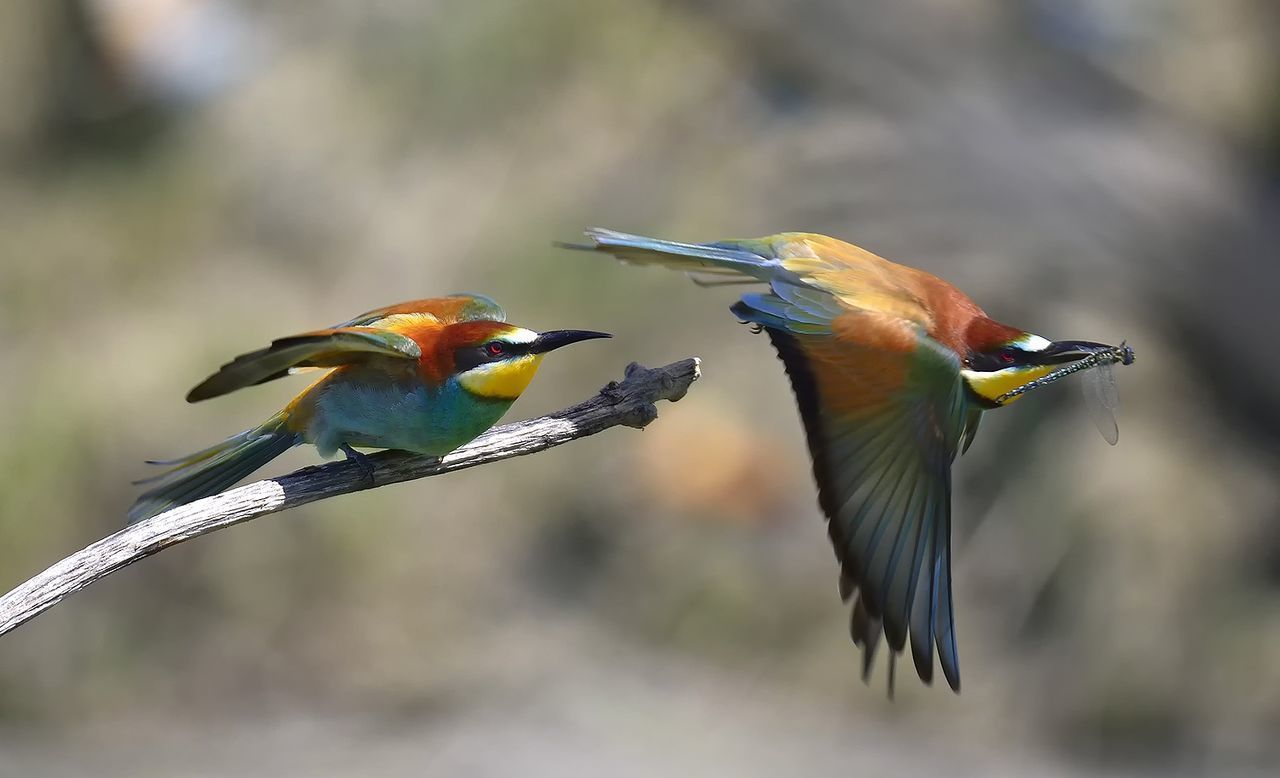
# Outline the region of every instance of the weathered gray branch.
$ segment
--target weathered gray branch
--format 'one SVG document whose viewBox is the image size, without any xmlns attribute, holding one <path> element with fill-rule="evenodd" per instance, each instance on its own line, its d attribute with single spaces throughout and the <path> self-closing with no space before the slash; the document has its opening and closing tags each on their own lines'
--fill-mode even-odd
<svg viewBox="0 0 1280 778">
<path fill-rule="evenodd" d="M 612 382 L 591 399 L 548 416 L 497 427 L 441 459 L 383 451 L 368 457 L 375 468 L 372 486 L 355 462 L 343 461 L 305 468 L 279 478 L 256 482 L 161 513 L 94 543 L 60 561 L 0 598 L 0 635 L 10 631 L 102 577 L 172 545 L 246 521 L 311 502 L 356 491 L 431 476 L 534 453 L 620 425 L 642 428 L 657 417 L 656 400 L 678 401 L 699 376 L 699 362 L 695 357 L 652 370 L 634 363 L 627 367 L 623 382 Z"/>
</svg>

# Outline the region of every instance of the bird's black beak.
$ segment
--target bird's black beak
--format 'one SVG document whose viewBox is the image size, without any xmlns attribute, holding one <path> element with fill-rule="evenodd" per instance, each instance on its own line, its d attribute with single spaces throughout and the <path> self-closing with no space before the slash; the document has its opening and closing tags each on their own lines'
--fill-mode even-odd
<svg viewBox="0 0 1280 778">
<path fill-rule="evenodd" d="M 1134 360 L 1134 353 L 1132 348 L 1123 344 L 1119 348 L 1105 344 L 1086 341 L 1060 341 L 1053 343 L 1047 348 L 1040 352 L 1036 361 L 1040 364 L 1063 364 L 1074 362 L 1097 353 L 1107 351 L 1119 351 L 1121 356 L 1120 360 L 1123 365 L 1130 365 Z"/>
<path fill-rule="evenodd" d="M 613 337 L 609 334 L 601 332 L 577 330 L 555 330 L 541 333 L 528 349 L 530 354 L 543 354 L 570 344 L 586 340 Z"/>
</svg>

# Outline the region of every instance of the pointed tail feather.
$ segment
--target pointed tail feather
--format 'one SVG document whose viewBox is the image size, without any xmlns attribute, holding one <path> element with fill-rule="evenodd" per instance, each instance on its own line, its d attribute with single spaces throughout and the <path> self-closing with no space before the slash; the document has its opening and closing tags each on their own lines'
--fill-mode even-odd
<svg viewBox="0 0 1280 778">
<path fill-rule="evenodd" d="M 563 248 L 608 253 L 625 262 L 640 265 L 658 265 L 695 274 L 744 276 L 766 282 L 778 272 L 778 262 L 732 242 L 701 244 L 690 244 L 645 237 L 601 228 L 589 228 L 584 234 L 593 241 L 590 245 L 563 243 L 555 244 Z"/>
<path fill-rule="evenodd" d="M 141 495 L 128 512 L 128 523 L 132 524 L 170 509 L 220 492 L 233 485 L 300 442 L 299 435 L 285 428 L 283 415 L 278 415 L 264 424 L 236 435 L 219 444 L 199 451 L 185 458 L 158 463 L 175 465 L 168 472 L 135 483 L 153 485 Z"/>
</svg>

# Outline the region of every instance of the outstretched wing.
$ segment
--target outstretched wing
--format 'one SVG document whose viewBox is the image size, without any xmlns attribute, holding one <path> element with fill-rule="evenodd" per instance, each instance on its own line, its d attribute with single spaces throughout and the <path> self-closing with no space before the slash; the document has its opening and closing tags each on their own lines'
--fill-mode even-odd
<svg viewBox="0 0 1280 778">
<path fill-rule="evenodd" d="M 457 294 L 449 296 L 410 301 L 370 311 L 331 328 L 276 340 L 267 348 L 238 356 L 192 390 L 187 397 L 190 403 L 226 394 L 237 389 L 270 381 L 287 375 L 293 370 L 309 368 L 327 368 L 366 363 L 373 359 L 416 360 L 421 357 L 421 347 L 413 336 L 449 324 L 476 320 L 505 321 L 506 313 L 493 299 L 477 294 Z"/>
<path fill-rule="evenodd" d="M 421 355 L 420 347 L 412 338 L 394 331 L 363 327 L 345 327 L 311 332 L 275 340 L 266 348 L 238 356 L 191 390 L 187 396 L 188 402 L 196 402 L 285 376 L 294 368 L 328 368 L 365 363 L 377 359 L 416 361 Z"/>
<path fill-rule="evenodd" d="M 812 288 L 802 295 L 776 283 L 771 294 L 746 295 L 732 310 L 743 320 L 764 326 L 782 359 L 793 386 L 806 431 L 821 503 L 841 570 L 840 593 L 846 601 L 856 596 L 851 623 L 852 639 L 863 649 L 865 678 L 883 633 L 895 655 L 902 652 L 909 636 L 917 673 L 927 683 L 932 681 L 934 645 L 950 687 L 959 690 L 959 672 L 953 621 L 950 570 L 950 469 L 971 418 L 954 355 L 926 335 L 917 323 L 889 313 L 847 307 L 829 294 Z"/>
</svg>

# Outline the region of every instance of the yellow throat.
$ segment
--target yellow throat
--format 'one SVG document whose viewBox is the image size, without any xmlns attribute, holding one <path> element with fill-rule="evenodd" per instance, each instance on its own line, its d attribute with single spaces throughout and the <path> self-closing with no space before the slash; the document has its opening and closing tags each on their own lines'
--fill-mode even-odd
<svg viewBox="0 0 1280 778">
<path fill-rule="evenodd" d="M 1037 365 L 1035 366 L 1024 366 L 989 372 L 962 370 L 961 373 L 966 382 L 973 391 L 990 402 L 1001 405 L 1008 405 L 1023 395 L 1017 395 L 1000 403 L 996 400 L 1009 392 L 1033 381 L 1044 377 L 1060 366 L 1048 365 Z"/>
<path fill-rule="evenodd" d="M 542 359 L 543 354 L 531 354 L 512 359 L 478 366 L 459 375 L 458 381 L 469 393 L 489 399 L 515 400 L 525 391 L 536 373 Z"/>
</svg>

